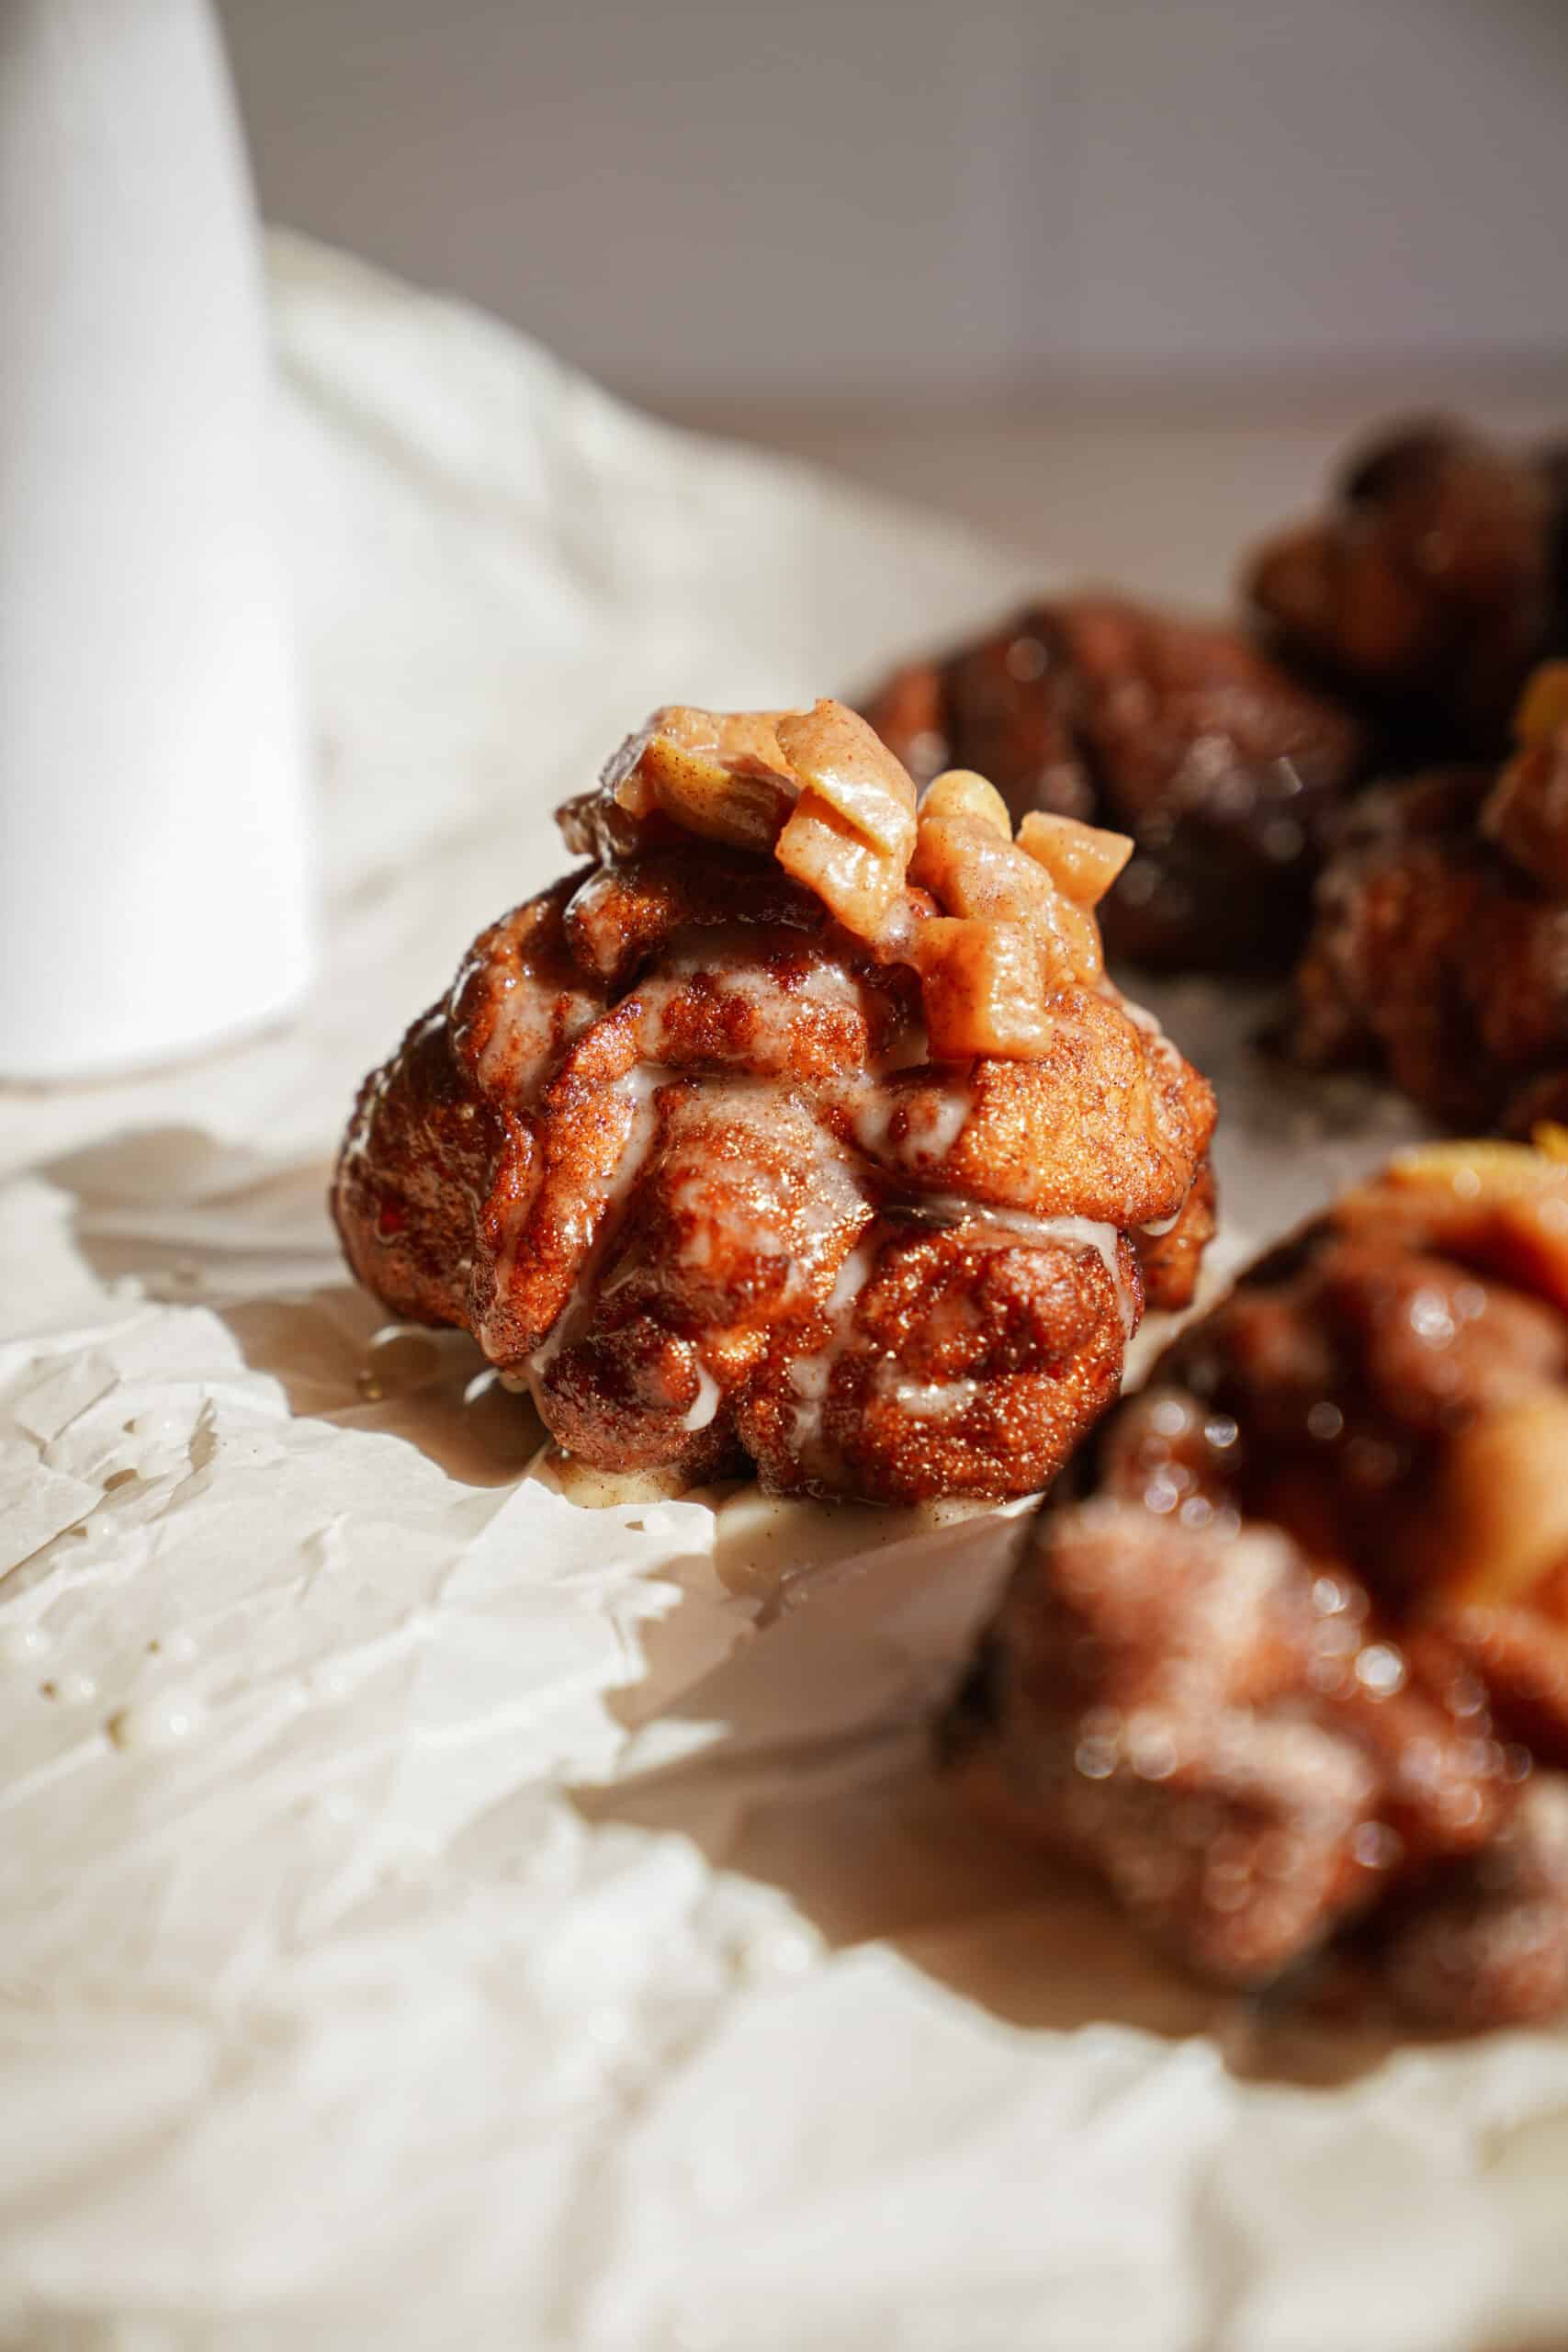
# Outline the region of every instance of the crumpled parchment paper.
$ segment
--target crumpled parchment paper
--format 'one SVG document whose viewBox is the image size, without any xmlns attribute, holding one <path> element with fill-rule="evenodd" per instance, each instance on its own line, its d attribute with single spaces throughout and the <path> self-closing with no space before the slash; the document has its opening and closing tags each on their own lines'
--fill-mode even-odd
<svg viewBox="0 0 1568 2352">
<path fill-rule="evenodd" d="M 1005 1568 L 1016 1517 L 758 1521 L 747 1497 L 582 1511 L 525 1469 L 536 1432 L 459 1339 L 389 1334 L 342 1272 L 321 1205 L 326 1158 L 358 1076 L 446 980 L 472 932 L 557 867 L 549 808 L 656 700 L 781 703 L 852 684 L 893 650 L 979 617 L 1034 581 L 1015 560 L 782 464 L 699 444 L 629 414 L 515 335 L 292 240 L 272 254 L 285 393 L 278 465 L 321 744 L 330 963 L 315 1002 L 289 1030 L 196 1068 L 116 1086 L 0 1099 L 0 2341 L 74 2352 L 359 2346 L 654 2352 L 1514 2352 L 1568 2341 L 1568 2037 L 1518 2034 L 1455 2046 L 1338 2041 L 1184 1984 L 1142 1950 L 1090 1887 L 994 1844 L 956 1814 L 926 1769 L 922 1723 Z M 1247 1046 L 1257 1004 L 1178 986 L 1159 1008 L 1223 1087 L 1228 1263 L 1408 1133 L 1404 1115 L 1358 1089 L 1261 1086 Z M 779 1581 L 792 1544 L 818 1565 Z"/>
</svg>

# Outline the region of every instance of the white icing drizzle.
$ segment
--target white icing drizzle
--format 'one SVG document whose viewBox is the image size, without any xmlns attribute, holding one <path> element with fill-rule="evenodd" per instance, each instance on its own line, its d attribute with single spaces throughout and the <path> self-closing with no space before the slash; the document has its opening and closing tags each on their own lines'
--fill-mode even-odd
<svg viewBox="0 0 1568 2352">
<path fill-rule="evenodd" d="M 503 1094 L 518 1108 L 530 1106 L 558 1055 L 604 1012 L 604 1002 L 580 990 L 547 986 L 529 973 L 507 973 L 490 976 L 490 995 L 494 1012 L 491 1033 L 476 1062 L 476 1073 L 482 1091 L 491 1096 Z"/>
<path fill-rule="evenodd" d="M 956 1194 L 935 1192 L 918 1202 L 903 1204 L 900 1213 L 917 1221 L 942 1226 L 965 1225 L 965 1246 L 1002 1248 L 1019 1241 L 1033 1246 L 1066 1248 L 1098 1254 L 1112 1280 L 1125 1338 L 1131 1338 L 1138 1324 L 1140 1310 L 1137 1296 L 1122 1266 L 1118 1227 L 1070 1215 L 1042 1218 L 1021 1211 L 987 1206 Z"/>
<path fill-rule="evenodd" d="M 1158 1018 L 1152 1011 L 1113 989 L 1107 989 L 1133 1025 L 1149 1039 L 1152 1050 L 1159 1057 L 1173 1066 L 1180 1066 L 1182 1059 L 1179 1050 L 1168 1036 Z"/>
<path fill-rule="evenodd" d="M 857 1144 L 870 1158 L 912 1172 L 942 1164 L 949 1159 L 973 1113 L 976 1091 L 968 1081 L 953 1078 L 945 1081 L 933 1078 L 929 1084 L 917 1088 L 887 1087 L 874 1078 L 866 1081 L 852 1116 L 852 1132 Z M 901 1114 L 905 1121 L 903 1132 L 895 1136 L 892 1131 Z"/>
<path fill-rule="evenodd" d="M 884 1368 L 891 1376 L 885 1385 L 885 1393 L 890 1393 L 899 1408 L 912 1418 L 931 1420 L 947 1420 L 959 1417 L 982 1391 L 979 1379 L 965 1376 L 953 1381 L 925 1383 L 897 1377 L 895 1364 Z"/>
<path fill-rule="evenodd" d="M 1130 1340 L 1138 1324 L 1141 1307 L 1135 1291 L 1122 1269 L 1119 1229 L 1113 1224 L 1098 1222 L 1080 1217 L 1026 1220 L 1032 1236 L 1045 1243 L 1097 1253 L 1111 1277 L 1125 1340 Z"/>
<path fill-rule="evenodd" d="M 754 941 L 721 937 L 696 944 L 644 992 L 645 1036 L 656 1030 L 667 1005 L 698 973 L 749 1003 L 757 1051 L 787 1061 L 794 1015 L 801 1001 L 863 1010 L 860 984 L 830 961 L 808 965 L 795 988 L 785 991 L 756 967 Z M 939 1166 L 950 1157 L 974 1109 L 974 1086 L 957 1075 L 908 1090 L 886 1085 L 888 1071 L 919 1066 L 899 1050 L 881 1069 L 858 1080 L 851 1128 L 867 1156 L 911 1171 Z M 964 1228 L 966 1246 L 1001 1248 L 1016 1243 L 1093 1252 L 1111 1276 L 1125 1338 L 1132 1338 L 1141 1311 L 1134 1283 L 1123 1270 L 1118 1227 L 1077 1216 L 1043 1217 L 942 1191 L 900 1204 L 892 1214 L 900 1220 Z M 579 1337 L 599 1297 L 596 1277 L 615 1240 L 655 1136 L 653 1097 L 672 1074 L 665 1065 L 645 1060 L 618 1081 L 615 1091 L 631 1101 L 634 1114 L 593 1236 L 567 1304 L 525 1366 L 526 1381 L 536 1398 L 557 1355 Z M 790 1363 L 785 1375 L 794 1398 L 792 1436 L 797 1448 L 818 1442 L 834 1366 L 849 1342 L 856 1301 L 874 1261 L 882 1234 L 848 1252 L 822 1309 L 830 1329 L 820 1348 Z M 738 1076 L 703 1092 L 702 1115 L 770 1132 L 795 1110 L 768 1075 Z M 807 1198 L 809 1229 L 825 1235 L 842 1216 L 845 1187 L 858 1190 L 828 1134 L 814 1118 L 809 1121 L 817 1169 Z M 892 1367 L 898 1407 L 916 1418 L 942 1419 L 962 1413 L 978 1389 L 976 1382 L 926 1383 L 899 1379 Z M 681 1425 L 694 1434 L 709 1426 L 723 1401 L 718 1382 L 699 1360 L 697 1393 Z M 671 1194 L 674 1208 L 688 1207 L 700 1233 L 706 1205 L 700 1169 Z M 1155 1014 L 1123 998 L 1128 1019 L 1168 1053 L 1175 1054 Z M 497 1262 L 498 1292 L 505 1294 L 525 1219 Z M 776 1247 L 777 1227 L 759 1209 L 752 1246 Z M 749 1246 L 730 1209 L 723 1224 L 726 1244 Z M 1177 1215 L 1142 1229 L 1154 1237 L 1173 1229 Z M 912 1057 L 924 1050 L 924 1038 L 909 1035 L 902 1044 Z M 896 1140 L 889 1132 L 901 1113 L 913 1117 Z"/>
<path fill-rule="evenodd" d="M 718 1384 L 707 1368 L 699 1361 L 697 1364 L 698 1386 L 697 1396 L 682 1419 L 682 1427 L 686 1432 L 694 1434 L 709 1426 L 718 1409 L 722 1393 Z"/>
<path fill-rule="evenodd" d="M 797 1452 L 820 1441 L 823 1404 L 829 1387 L 833 1370 L 850 1338 L 855 1304 L 875 1263 L 876 1245 L 861 1243 L 852 1248 L 844 1260 L 822 1311 L 829 1322 L 829 1337 L 816 1351 L 795 1358 L 787 1367 L 786 1378 L 797 1400 L 792 1416 L 792 1442 Z"/>
<path fill-rule="evenodd" d="M 1166 1218 L 1143 1224 L 1138 1229 L 1146 1238 L 1156 1239 L 1163 1238 L 1171 1232 L 1179 1223 L 1185 1204 L 1185 1200 L 1180 1207 Z"/>
<path fill-rule="evenodd" d="M 787 1375 L 791 1386 L 804 1401 L 818 1406 L 826 1396 L 837 1348 L 826 1348 L 814 1355 L 796 1358 L 788 1367 Z"/>
<path fill-rule="evenodd" d="M 633 1102 L 632 1123 L 604 1201 L 592 1243 L 580 1266 L 570 1296 L 545 1339 L 525 1363 L 526 1385 L 539 1404 L 543 1383 L 557 1355 L 578 1340 L 603 1294 L 596 1280 L 620 1229 L 629 1200 L 646 1164 L 657 1128 L 653 1097 L 673 1074 L 660 1064 L 638 1063 L 614 1090 Z M 851 1169 L 827 1132 L 802 1114 L 773 1080 L 740 1077 L 705 1087 L 696 1111 L 703 1120 L 728 1121 L 754 1129 L 760 1137 L 776 1142 L 781 1118 L 799 1125 L 816 1158 L 811 1182 L 795 1221 L 808 1239 L 829 1233 L 861 1194 Z M 712 1373 L 698 1360 L 698 1392 L 681 1426 L 693 1435 L 710 1425 L 723 1400 L 723 1391 Z M 738 1227 L 733 1204 L 728 1204 L 721 1233 L 725 1246 L 776 1250 L 780 1233 L 777 1223 L 759 1209 L 753 1234 Z M 671 1188 L 671 1205 L 691 1211 L 698 1238 L 713 1220 L 700 1165 L 689 1180 Z M 828 1308 L 852 1307 L 870 1261 L 853 1277 L 843 1268 Z M 784 1305 L 807 1279 L 807 1266 L 799 1264 L 780 1302 Z M 521 1232 L 511 1239 L 502 1270 L 508 1267 L 523 1237 Z"/>
<path fill-rule="evenodd" d="M 711 1154 L 694 1156 L 688 1171 L 669 1183 L 669 1203 L 675 1215 L 690 1216 L 693 1227 L 683 1245 L 689 1263 L 702 1263 L 708 1242 L 727 1254 L 737 1250 L 775 1258 L 786 1239 L 795 1246 L 790 1272 L 774 1303 L 780 1314 L 804 1302 L 821 1246 L 853 1213 L 864 1197 L 854 1169 L 832 1135 L 788 1088 L 771 1079 L 706 1081 L 688 1114 L 704 1129 L 714 1130 Z M 734 1166 L 744 1158 L 751 1136 L 756 1137 L 762 1180 L 753 1194 L 744 1183 L 726 1189 L 722 1217 L 716 1216 L 708 1164 L 713 1158 Z M 775 1170 L 782 1152 L 791 1166 L 806 1168 L 807 1181 L 802 1190 L 776 1191 Z M 678 1126 L 671 1138 L 672 1155 L 682 1161 L 682 1130 Z M 787 1217 L 781 1221 L 780 1199 L 788 1201 Z"/>
<path fill-rule="evenodd" d="M 748 1018 L 736 1059 L 765 1074 L 788 1071 L 800 1047 L 800 1027 L 814 1015 L 848 1012 L 867 1023 L 866 999 L 860 982 L 840 964 L 794 942 L 799 956 L 787 985 L 758 960 L 761 951 L 756 932 L 738 928 L 715 932 L 669 959 L 659 975 L 637 987 L 642 1037 L 649 1054 L 656 1056 L 667 1042 L 666 1032 L 671 1008 L 700 981 L 713 997 L 743 1005 Z"/>
<path fill-rule="evenodd" d="M 578 1336 L 594 1306 L 595 1277 L 618 1232 L 631 1193 L 643 1169 L 656 1132 L 654 1099 L 659 1088 L 669 1080 L 666 1070 L 640 1063 L 617 1082 L 613 1091 L 630 1101 L 633 1118 L 606 1193 L 593 1238 L 581 1263 L 570 1296 L 544 1340 L 525 1363 L 527 1384 L 538 1405 L 543 1380 L 556 1356 Z M 498 1266 L 498 1293 L 509 1273 L 523 1235 L 521 1227 L 510 1237 Z"/>
<path fill-rule="evenodd" d="M 1026 1213 L 991 1210 L 958 1194 L 933 1193 L 899 1206 L 898 1220 L 945 1227 L 963 1224 L 964 1246 L 999 1249 L 1016 1245 L 1063 1248 L 1097 1254 L 1111 1278 L 1124 1337 L 1130 1339 L 1140 1317 L 1137 1295 L 1122 1264 L 1121 1236 L 1116 1226 L 1077 1216 L 1036 1217 Z M 850 1341 L 856 1303 L 872 1270 L 887 1228 L 881 1222 L 846 1256 L 822 1311 L 830 1328 L 819 1348 L 789 1363 L 785 1376 L 793 1396 L 791 1438 L 797 1453 L 821 1442 L 824 1403 L 829 1391 L 834 1368 Z M 907 1377 L 891 1357 L 877 1369 L 876 1386 L 911 1418 L 940 1422 L 959 1418 L 981 1393 L 984 1382 L 973 1377 L 927 1383 Z"/>
</svg>

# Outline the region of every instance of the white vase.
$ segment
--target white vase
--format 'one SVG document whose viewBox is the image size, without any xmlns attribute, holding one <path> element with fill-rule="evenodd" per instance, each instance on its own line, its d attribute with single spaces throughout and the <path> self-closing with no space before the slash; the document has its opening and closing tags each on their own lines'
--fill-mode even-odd
<svg viewBox="0 0 1568 2352">
<path fill-rule="evenodd" d="M 305 784 L 291 659 L 270 537 L 266 344 L 252 198 L 220 42 L 203 0 L 0 0 L 0 1079 L 50 1080 L 114 1073 L 191 1053 L 273 1020 L 300 997 L 311 964 Z"/>
</svg>

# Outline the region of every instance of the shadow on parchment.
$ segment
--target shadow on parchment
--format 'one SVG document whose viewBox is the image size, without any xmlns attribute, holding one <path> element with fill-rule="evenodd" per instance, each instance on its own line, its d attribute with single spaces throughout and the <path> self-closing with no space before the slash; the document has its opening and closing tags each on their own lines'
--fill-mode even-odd
<svg viewBox="0 0 1568 2352">
<path fill-rule="evenodd" d="M 1013 1558 L 1020 1522 L 987 1519 L 958 1539 L 899 1543 L 845 1571 L 795 1580 L 745 1639 L 681 1689 L 676 1686 L 682 1610 L 647 1632 L 649 1675 L 616 1707 L 634 1737 L 617 1780 L 571 1792 L 585 1818 L 686 1835 L 714 1864 L 782 1889 L 835 1948 L 881 1940 L 947 1988 L 1019 2028 L 1056 2032 L 1115 2022 L 1173 2040 L 1206 2034 L 1235 2075 L 1325 2087 L 1366 2075 L 1396 2045 L 1392 2034 L 1325 2022 L 1283 2002 L 1225 1996 L 1180 1973 L 1135 1934 L 1089 1875 L 1023 1850 L 973 1817 L 934 1767 L 930 1726 Z M 710 1740 L 674 1760 L 638 1766 L 638 1747 L 694 1739 L 704 1725 Z"/>
<path fill-rule="evenodd" d="M 644 1675 L 612 1702 L 631 1737 L 622 1778 L 572 1792 L 584 1817 L 686 1834 L 716 1864 L 781 1888 L 834 1947 L 881 1939 L 950 1989 L 1019 2027 L 1059 2031 L 1114 2021 L 1172 2039 L 1208 2033 L 1236 2072 L 1326 2085 L 1374 2066 L 1389 2042 L 1324 2030 L 1194 1984 L 1152 1954 L 1089 1878 L 1021 1851 L 964 1812 L 931 1765 L 929 1724 L 996 1594 L 1017 1542 L 1017 1520 L 989 1517 L 894 1539 L 743 1599 L 728 1590 L 706 1559 L 670 1565 L 682 1604 L 640 1629 Z M 295 1415 L 404 1438 L 459 1481 L 491 1487 L 518 1477 L 542 1435 L 530 1408 L 487 1379 L 483 1357 L 468 1336 L 388 1327 L 381 1308 L 345 1277 L 325 1204 L 325 1163 L 284 1163 L 223 1144 L 197 1127 L 131 1131 L 58 1159 L 42 1172 L 73 1200 L 73 1238 L 86 1264 L 106 1283 L 130 1277 L 149 1297 L 209 1311 L 228 1329 L 246 1365 L 278 1381 Z M 656 1731 L 694 1734 L 700 1725 L 712 1736 L 677 1763 L 638 1765 Z"/>
<path fill-rule="evenodd" d="M 209 1311 L 227 1327 L 247 1367 L 279 1383 L 294 1416 L 402 1438 L 464 1485 L 497 1486 L 518 1478 L 542 1441 L 543 1431 L 529 1402 L 502 1390 L 468 1334 L 389 1325 L 385 1311 L 347 1276 L 325 1204 L 330 1166 L 320 1159 L 285 1162 L 220 1141 L 198 1127 L 170 1126 L 128 1131 L 54 1160 L 39 1172 L 72 1199 L 73 1240 L 85 1263 L 106 1283 L 130 1279 L 151 1299 Z"/>
</svg>

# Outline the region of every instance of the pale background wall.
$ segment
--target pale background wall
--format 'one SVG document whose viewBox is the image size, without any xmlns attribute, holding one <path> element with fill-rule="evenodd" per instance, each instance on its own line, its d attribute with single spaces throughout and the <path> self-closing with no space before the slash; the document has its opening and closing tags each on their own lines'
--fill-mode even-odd
<svg viewBox="0 0 1568 2352">
<path fill-rule="evenodd" d="M 220 0 L 265 207 L 271 214 L 499 310 L 623 390 L 661 401 L 992 397 L 1073 380 L 1168 387 L 1227 379 L 1335 381 L 1361 371 L 1568 358 L 1568 6 L 1556 0 Z"/>
</svg>

